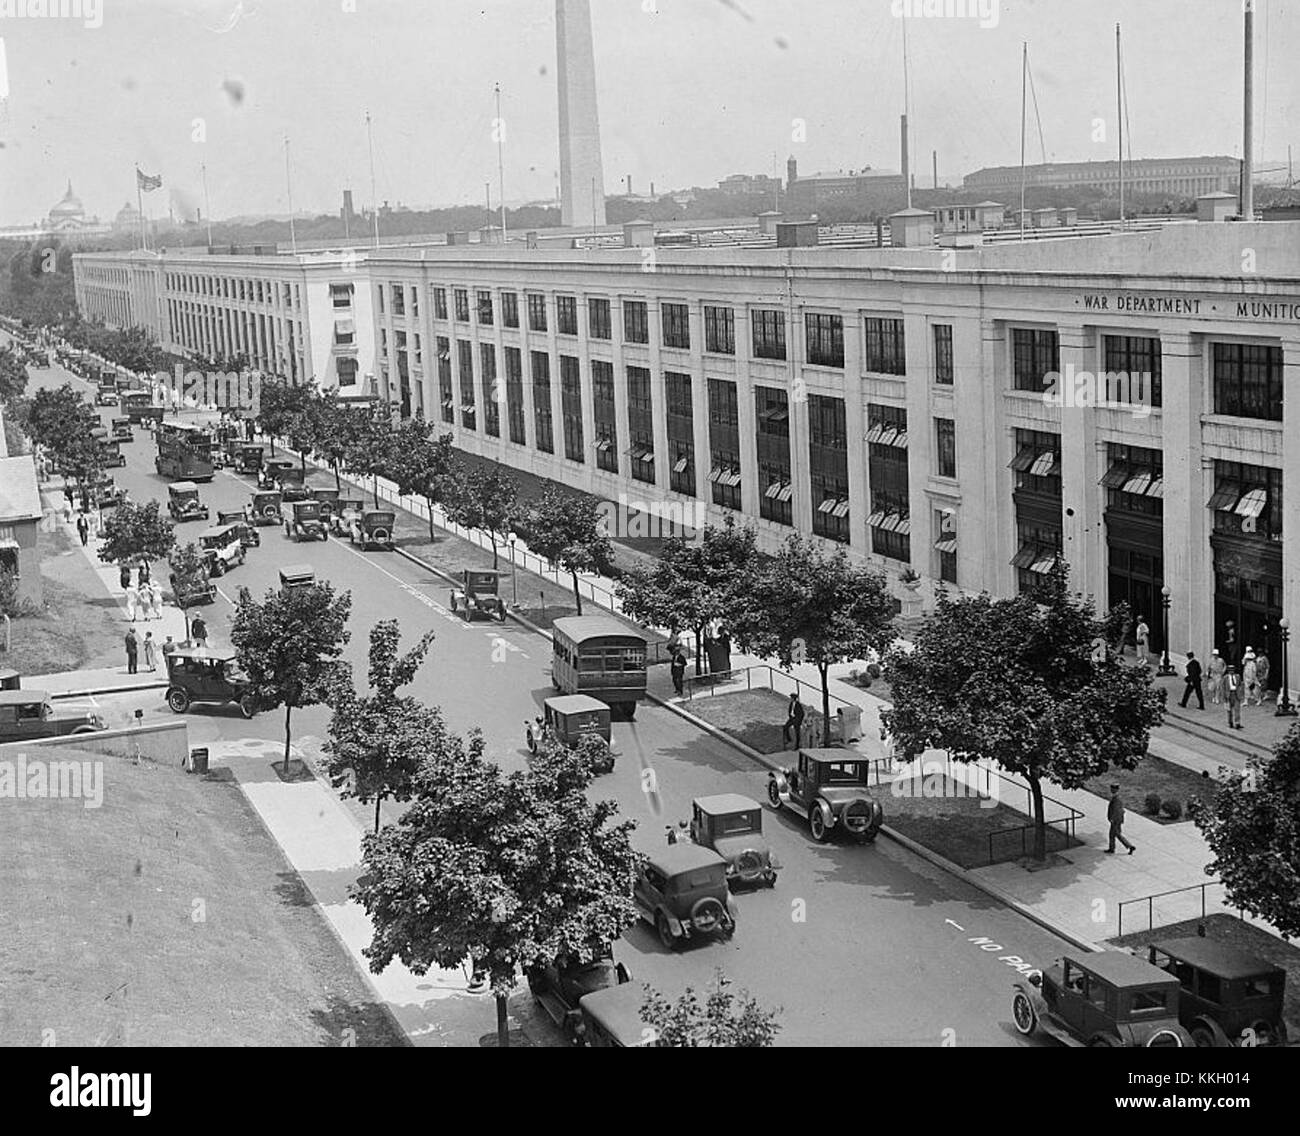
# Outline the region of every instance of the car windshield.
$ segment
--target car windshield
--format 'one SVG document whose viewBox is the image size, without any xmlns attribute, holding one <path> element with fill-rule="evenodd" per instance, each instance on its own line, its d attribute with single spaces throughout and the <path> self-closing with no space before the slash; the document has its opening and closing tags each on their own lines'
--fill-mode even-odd
<svg viewBox="0 0 1300 1136">
<path fill-rule="evenodd" d="M 1168 991 L 1163 989 L 1134 990 L 1130 996 L 1130 1011 L 1135 1016 L 1157 1016 L 1168 1011 Z"/>
<path fill-rule="evenodd" d="M 757 830 L 756 815 L 750 812 L 744 812 L 717 817 L 717 826 L 720 834 L 727 835 L 749 833 Z"/>
<path fill-rule="evenodd" d="M 832 762 L 824 764 L 824 783 L 832 784 L 839 783 L 866 783 L 865 764 L 858 762 Z"/>
<path fill-rule="evenodd" d="M 725 879 L 725 865 L 719 864 L 690 871 L 674 877 L 670 884 L 670 889 L 678 893 L 714 886 L 721 882 Z"/>
</svg>

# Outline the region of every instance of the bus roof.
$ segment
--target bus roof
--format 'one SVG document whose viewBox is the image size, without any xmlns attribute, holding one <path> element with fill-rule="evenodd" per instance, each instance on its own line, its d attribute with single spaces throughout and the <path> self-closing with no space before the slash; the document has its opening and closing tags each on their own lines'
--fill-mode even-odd
<svg viewBox="0 0 1300 1136">
<path fill-rule="evenodd" d="M 611 616 L 605 615 L 565 617 L 553 621 L 552 629 L 575 643 L 581 643 L 586 640 L 599 637 L 616 637 L 633 639 L 644 645 L 647 641 L 644 634 Z"/>
</svg>

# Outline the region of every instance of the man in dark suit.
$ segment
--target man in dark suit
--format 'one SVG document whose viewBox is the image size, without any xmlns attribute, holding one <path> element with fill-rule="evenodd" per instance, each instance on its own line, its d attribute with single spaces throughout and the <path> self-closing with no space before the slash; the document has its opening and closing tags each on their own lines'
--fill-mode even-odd
<svg viewBox="0 0 1300 1136">
<path fill-rule="evenodd" d="M 1186 708 L 1190 697 L 1194 692 L 1198 700 L 1198 708 L 1204 710 L 1205 706 L 1202 688 L 1202 670 L 1200 662 L 1194 657 L 1194 652 L 1189 650 L 1187 654 L 1187 661 L 1185 671 L 1185 691 L 1180 703 L 1181 707 Z"/>
</svg>

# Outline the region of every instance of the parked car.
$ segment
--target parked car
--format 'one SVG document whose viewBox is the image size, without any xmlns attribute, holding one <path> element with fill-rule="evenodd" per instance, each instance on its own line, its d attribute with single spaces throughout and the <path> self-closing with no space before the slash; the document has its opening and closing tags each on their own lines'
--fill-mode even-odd
<svg viewBox="0 0 1300 1136">
<path fill-rule="evenodd" d="M 783 805 L 808 820 L 811 836 L 819 843 L 827 841 L 835 830 L 843 831 L 864 844 L 874 840 L 883 822 L 883 808 L 868 790 L 869 762 L 846 749 L 828 748 L 799 749 L 795 766 L 769 774 L 768 797 L 773 808 L 780 809 Z"/>
<path fill-rule="evenodd" d="M 185 713 L 193 703 L 221 704 L 236 703 L 245 718 L 252 718 L 258 709 L 256 696 L 247 680 L 240 671 L 235 657 L 204 648 L 182 647 L 166 655 L 168 686 L 165 699 L 174 713 Z"/>
<path fill-rule="evenodd" d="M 285 536 L 295 541 L 308 540 L 328 540 L 328 533 L 321 516 L 320 504 L 314 500 L 301 500 L 293 502 L 291 516 L 285 520 Z"/>
<path fill-rule="evenodd" d="M 128 498 L 128 491 L 122 487 L 118 487 L 109 475 L 105 474 L 100 481 L 90 488 L 89 495 L 91 500 L 97 507 L 102 508 L 116 507 L 124 503 Z"/>
<path fill-rule="evenodd" d="M 282 588 L 289 588 L 314 585 L 315 581 L 314 569 L 310 565 L 300 564 L 283 566 L 279 572 L 280 583 Z"/>
<path fill-rule="evenodd" d="M 608 773 L 613 770 L 618 751 L 611 737 L 611 709 L 609 705 L 587 695 L 549 696 L 543 703 L 543 715 L 525 723 L 527 746 L 534 754 L 542 738 L 548 734 L 565 746 L 576 746 L 583 737 L 595 736 L 604 742 L 604 751 L 601 761 L 592 767 L 596 774 Z"/>
<path fill-rule="evenodd" d="M 215 586 L 211 584 L 205 569 L 205 573 L 201 580 L 194 580 L 181 587 L 174 573 L 169 573 L 169 583 L 176 605 L 185 609 L 215 602 L 216 592 Z"/>
<path fill-rule="evenodd" d="M 771 887 L 776 883 L 778 867 L 762 834 L 762 808 L 760 804 L 740 794 L 727 793 L 694 799 L 689 833 L 691 840 L 699 846 L 713 849 L 725 858 L 727 866 L 727 881 L 733 888 L 738 885 L 757 886 L 761 884 Z"/>
<path fill-rule="evenodd" d="M 1196 936 L 1158 941 L 1148 946 L 1147 959 L 1152 965 L 1176 978 L 1180 985 L 1179 1018 L 1197 1047 L 1286 1046 L 1287 1031 L 1283 1015 L 1286 970 L 1222 942 Z"/>
<path fill-rule="evenodd" d="M 242 565 L 246 558 L 245 547 L 241 538 L 242 521 L 240 524 L 228 523 L 210 527 L 199 535 L 199 549 L 207 562 L 210 577 L 219 577 L 231 569 Z"/>
<path fill-rule="evenodd" d="M 301 468 L 295 467 L 281 468 L 276 472 L 275 481 L 285 502 L 308 500 L 309 491 L 305 483 L 305 473 Z"/>
<path fill-rule="evenodd" d="M 235 472 L 241 474 L 258 474 L 263 466 L 265 447 L 260 445 L 241 444 L 234 447 L 232 451 L 231 463 Z"/>
<path fill-rule="evenodd" d="M 309 489 L 309 498 L 319 503 L 322 523 L 328 528 L 333 517 L 338 508 L 338 503 L 340 499 L 340 490 L 333 488 L 317 488 L 313 487 Z"/>
<path fill-rule="evenodd" d="M 645 993 L 638 984 L 627 982 L 593 991 L 580 998 L 579 1006 L 582 1020 L 580 1044 L 586 1047 L 653 1047 L 658 1045 L 654 1029 L 641 1019 L 640 1011 L 645 999 Z"/>
<path fill-rule="evenodd" d="M 583 1045 L 585 1030 L 580 1006 L 585 997 L 593 992 L 628 983 L 630 978 L 625 965 L 614 962 L 612 944 L 607 944 L 598 956 L 585 963 L 563 957 L 546 966 L 530 968 L 526 975 L 529 988 L 537 1002 L 572 1043 Z"/>
<path fill-rule="evenodd" d="M 270 490 L 254 492 L 250 497 L 249 518 L 254 525 L 278 525 L 283 520 L 282 499 L 279 491 Z"/>
<path fill-rule="evenodd" d="M 95 400 L 97 406 L 118 405 L 119 397 L 116 379 L 110 376 L 102 376 L 98 379 Z"/>
<path fill-rule="evenodd" d="M 364 510 L 364 500 L 360 498 L 348 498 L 340 497 L 329 519 L 330 532 L 339 537 L 349 534 L 354 523 L 359 521 Z"/>
<path fill-rule="evenodd" d="M 1114 1047 L 1183 1047 L 1195 1044 L 1179 1020 L 1180 983 L 1172 975 L 1124 951 L 1106 951 L 1097 953 L 1063 955 L 1046 972 L 1031 975 L 1027 983 L 1014 983 L 1012 1014 L 1016 1030 L 1027 1037 L 1040 1030 L 1071 1046 Z"/>
<path fill-rule="evenodd" d="M 278 489 L 278 476 L 280 471 L 292 468 L 294 464 L 291 460 L 270 458 L 265 460 L 257 472 L 257 488 L 267 490 Z"/>
<path fill-rule="evenodd" d="M 715 851 L 689 843 L 679 843 L 658 849 L 643 861 L 634 885 L 634 901 L 641 917 L 654 927 L 662 944 L 671 949 L 688 939 L 698 936 L 720 935 L 729 939 L 736 927 L 736 908 L 728 887 L 726 861 Z"/>
<path fill-rule="evenodd" d="M 192 481 L 172 482 L 168 487 L 169 500 L 168 509 L 173 519 L 178 522 L 209 518 L 209 508 L 200 501 L 198 486 Z"/>
<path fill-rule="evenodd" d="M 364 510 L 349 532 L 352 545 L 359 545 L 365 550 L 372 548 L 391 549 L 393 545 L 393 527 L 395 519 L 395 512 L 371 509 Z"/>
<path fill-rule="evenodd" d="M 475 615 L 479 613 L 503 623 L 506 618 L 506 606 L 498 594 L 500 573 L 494 570 L 463 569 L 461 585 L 452 588 L 450 595 L 450 608 L 452 612 L 459 612 L 466 621 L 472 621 Z"/>
<path fill-rule="evenodd" d="M 48 693 L 42 690 L 16 688 L 0 690 L 0 744 L 19 743 L 43 738 L 95 732 L 106 729 L 106 723 L 94 709 L 55 708 Z"/>
<path fill-rule="evenodd" d="M 98 445 L 101 456 L 101 464 L 107 468 L 126 466 L 126 456 L 121 453 L 119 444 L 112 436 L 108 429 L 97 425 L 91 431 L 91 435 Z"/>
<path fill-rule="evenodd" d="M 255 526 L 249 521 L 245 511 L 219 512 L 217 518 L 219 525 L 234 525 L 238 527 L 240 540 L 245 549 L 260 546 L 260 534 Z"/>
</svg>

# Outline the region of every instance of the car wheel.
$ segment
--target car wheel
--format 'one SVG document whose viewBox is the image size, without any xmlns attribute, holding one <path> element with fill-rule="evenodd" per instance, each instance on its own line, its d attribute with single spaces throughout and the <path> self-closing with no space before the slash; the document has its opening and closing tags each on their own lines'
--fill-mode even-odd
<svg viewBox="0 0 1300 1136">
<path fill-rule="evenodd" d="M 1216 1040 L 1213 1031 L 1204 1024 L 1198 1024 L 1189 1030 L 1196 1048 L 1216 1048 Z"/>
<path fill-rule="evenodd" d="M 1030 998 L 1024 991 L 1017 990 L 1013 999 L 1013 1022 L 1018 1032 L 1025 1036 L 1029 1036 L 1033 1034 L 1038 1024 L 1036 1011 Z"/>
<path fill-rule="evenodd" d="M 777 783 L 774 779 L 769 779 L 767 789 L 767 794 L 770 805 L 774 808 L 779 809 L 781 804 L 779 788 Z"/>
<path fill-rule="evenodd" d="M 96 732 L 96 727 L 88 724 L 84 724 L 77 727 L 71 732 L 75 735 Z"/>
<path fill-rule="evenodd" d="M 809 809 L 809 820 L 810 832 L 815 842 L 824 843 L 828 840 L 829 832 L 820 808 L 815 804 Z"/>
<path fill-rule="evenodd" d="M 184 690 L 174 689 L 167 693 L 167 702 L 172 711 L 179 714 L 184 713 L 188 710 L 191 701 L 188 695 Z"/>
<path fill-rule="evenodd" d="M 239 700 L 239 708 L 245 719 L 251 719 L 257 714 L 257 704 L 255 696 L 251 694 L 245 694 Z"/>
<path fill-rule="evenodd" d="M 726 910 L 717 898 L 707 897 L 698 901 L 691 910 L 691 921 L 694 929 L 702 934 L 710 934 L 721 929 L 725 930 L 728 922 Z"/>
<path fill-rule="evenodd" d="M 662 912 L 657 915 L 655 925 L 658 936 L 662 944 L 670 950 L 676 948 L 677 942 L 666 915 Z"/>
</svg>

